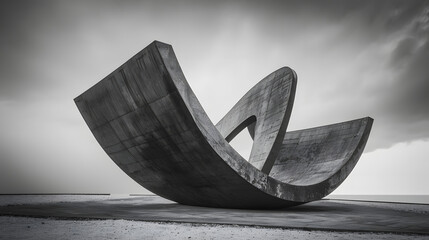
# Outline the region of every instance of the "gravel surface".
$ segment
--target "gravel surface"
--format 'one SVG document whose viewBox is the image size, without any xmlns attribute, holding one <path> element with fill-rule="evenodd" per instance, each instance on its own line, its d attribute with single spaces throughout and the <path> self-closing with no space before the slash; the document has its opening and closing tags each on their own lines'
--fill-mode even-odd
<svg viewBox="0 0 429 240">
<path fill-rule="evenodd" d="M 262 239 L 266 240 L 273 239 L 384 239 L 429 239 L 429 236 L 377 233 L 345 232 L 319 231 L 311 231 L 291 229 L 256 227 L 247 227 L 232 225 L 206 224 L 172 223 L 149 222 L 143 221 L 119 220 L 62 220 L 50 218 L 36 218 L 22 217 L 0 216 L 0 239 L 229 239 Z M 11 205 L 68 202 L 76 202 L 113 200 L 113 203 L 124 200 L 129 201 L 135 197 L 126 195 L 29 195 L 22 196 L 16 195 L 1 195 L 0 200 L 0 206 Z M 381 207 L 394 208 L 402 211 L 427 212 L 427 206 L 416 205 L 412 208 L 398 204 L 381 204 Z M 368 203 L 348 201 L 338 201 L 344 204 L 357 204 L 371 206 L 376 203 Z"/>
<path fill-rule="evenodd" d="M 229 239 L 262 239 L 266 240 L 271 239 L 354 239 L 358 240 L 363 239 L 429 239 L 429 236 L 390 234 L 370 233 L 339 232 L 294 230 L 269 228 L 248 227 L 221 225 L 192 224 L 164 223 L 121 220 L 61 220 L 40 218 L 14 217 L 0 216 L 0 239 Z"/>
</svg>

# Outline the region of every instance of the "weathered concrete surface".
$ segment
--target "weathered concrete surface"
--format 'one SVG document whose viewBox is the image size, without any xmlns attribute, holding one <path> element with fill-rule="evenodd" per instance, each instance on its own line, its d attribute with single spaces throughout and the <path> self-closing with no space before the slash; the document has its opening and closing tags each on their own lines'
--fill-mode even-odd
<svg viewBox="0 0 429 240">
<path fill-rule="evenodd" d="M 276 208 L 296 205 L 323 198 L 335 189 L 349 174 L 360 156 L 368 138 L 373 119 L 365 118 L 330 126 L 289 133 L 285 133 L 293 103 L 297 78 L 293 70 L 289 68 L 282 68 L 269 75 L 248 92 L 216 126 L 211 122 L 185 79 L 171 46 L 160 42 L 154 42 L 148 46 L 104 79 L 75 99 L 76 104 L 94 136 L 106 152 L 119 167 L 137 182 L 147 189 L 163 197 L 184 204 L 202 206 L 237 208 Z M 247 126 L 255 140 L 251 154 L 250 163 L 241 157 L 228 143 L 238 132 Z"/>
<path fill-rule="evenodd" d="M 196 207 L 181 205 L 161 198 L 157 196 L 142 196 L 121 199 L 81 202 L 38 204 L 32 204 L 0 206 L 0 215 L 44 217 L 55 217 L 69 219 L 77 218 L 92 219 L 118 219 L 152 221 L 221 224 L 290 228 L 313 230 L 344 231 L 356 231 L 385 232 L 429 235 L 429 205 L 400 204 L 384 203 L 369 203 L 354 201 L 322 200 L 286 209 L 270 210 L 248 210 Z"/>
<path fill-rule="evenodd" d="M 334 189 L 340 184 L 334 180 L 346 178 L 350 171 L 357 162 L 363 150 L 363 146 L 359 146 L 362 142 L 361 136 L 369 135 L 369 129 L 361 127 L 367 125 L 370 119 L 363 119 L 360 121 L 351 121 L 325 126 L 290 132 L 287 132 L 273 168 L 270 174 L 272 177 L 284 182 L 300 186 L 319 184 L 325 181 L 329 181 L 329 185 Z"/>
<path fill-rule="evenodd" d="M 258 169 L 267 174 L 269 174 L 282 145 L 283 138 L 284 138 L 292 109 L 296 86 L 296 75 L 294 71 L 290 69 L 280 69 L 262 80 L 244 95 L 222 119 L 216 124 L 216 128 L 228 142 L 234 138 L 242 129 L 249 126 L 250 133 L 254 141 L 249 159 L 249 162 Z M 288 74 L 292 74 L 290 77 L 284 78 Z"/>
</svg>

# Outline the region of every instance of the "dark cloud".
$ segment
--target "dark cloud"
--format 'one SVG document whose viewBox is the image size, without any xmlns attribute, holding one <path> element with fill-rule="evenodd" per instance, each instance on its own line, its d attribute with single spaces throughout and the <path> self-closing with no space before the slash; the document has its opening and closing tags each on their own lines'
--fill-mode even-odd
<svg viewBox="0 0 429 240">
<path fill-rule="evenodd" d="M 318 83 L 314 81 L 314 88 L 318 89 L 318 99 L 332 99 L 335 103 L 327 105 L 325 100 L 320 105 L 315 105 L 311 108 L 321 109 L 319 120 L 327 123 L 336 119 L 347 119 L 359 117 L 359 113 L 368 115 L 376 119 L 366 151 L 371 151 L 381 148 L 387 148 L 400 142 L 407 142 L 429 138 L 429 109 L 427 105 L 429 101 L 429 47 L 429 1 L 377 1 L 373 2 L 361 1 L 352 8 L 347 7 L 348 1 L 343 1 L 338 6 L 333 2 L 329 2 L 327 7 L 321 7 L 323 12 L 331 12 L 336 16 L 328 21 L 331 26 L 336 24 L 330 21 L 334 19 L 338 20 L 338 29 L 343 29 L 327 45 L 331 47 L 331 51 L 349 51 L 353 54 L 328 55 L 326 60 L 336 65 L 326 66 L 321 62 L 321 66 L 330 68 L 332 73 L 345 71 L 344 77 L 338 77 L 333 80 L 328 80 L 332 76 L 321 77 L 329 86 L 316 87 Z M 337 58 L 348 56 L 351 58 Z M 304 120 L 310 123 L 315 121 Z M 309 55 L 318 53 L 310 52 Z M 307 79 L 301 79 L 301 83 Z"/>
<path fill-rule="evenodd" d="M 382 125 L 377 125 L 386 133 L 379 136 L 379 147 L 387 147 L 399 142 L 406 141 L 410 141 L 421 138 L 429 138 L 429 110 L 428 106 L 429 100 L 429 70 L 428 66 L 429 58 L 429 3 L 426 6 L 418 9 L 414 8 L 414 14 L 407 10 L 407 18 L 399 16 L 398 18 L 405 21 L 402 24 L 403 28 L 397 30 L 402 31 L 399 40 L 391 54 L 388 69 L 392 74 L 390 81 L 386 81 L 385 90 L 379 92 L 377 105 Z"/>
<path fill-rule="evenodd" d="M 410 61 L 408 61 L 414 57 L 412 56 L 416 53 L 418 46 L 418 39 L 417 39 L 413 37 L 408 37 L 401 40 L 400 41 L 395 49 L 392 54 L 391 62 L 393 67 L 397 67 L 400 68 L 406 65 L 405 67 L 409 67 Z"/>
<path fill-rule="evenodd" d="M 429 110 L 428 106 L 429 100 L 429 70 L 428 66 L 429 60 L 429 41 L 427 39 L 422 43 L 414 43 L 413 49 L 411 53 L 408 53 L 399 57 L 397 54 L 393 58 L 395 62 L 402 61 L 402 65 L 398 66 L 396 63 L 394 66 L 403 69 L 397 79 L 395 90 L 391 95 L 392 105 L 397 107 L 396 110 L 406 116 L 411 116 L 406 119 L 412 119 L 412 117 L 429 119 Z M 407 59 L 409 62 L 404 63 Z M 417 45 L 422 44 L 421 47 Z M 402 47 L 400 44 L 398 48 Z M 429 40 L 429 33 L 428 38 Z"/>
</svg>

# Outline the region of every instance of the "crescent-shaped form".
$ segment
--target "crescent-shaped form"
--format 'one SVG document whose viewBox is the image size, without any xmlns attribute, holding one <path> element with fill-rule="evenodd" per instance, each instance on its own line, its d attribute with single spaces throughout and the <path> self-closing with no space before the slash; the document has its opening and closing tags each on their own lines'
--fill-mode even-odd
<svg viewBox="0 0 429 240">
<path fill-rule="evenodd" d="M 201 206 L 233 208 L 279 208 L 297 205 L 323 198 L 339 186 L 352 170 L 364 149 L 374 120 L 368 117 L 331 125 L 291 132 L 286 131 L 294 100 L 297 78 L 293 70 L 286 67 L 273 72 L 258 83 L 215 125 L 210 120 L 188 84 L 170 45 L 155 41 L 141 51 L 105 78 L 76 98 L 75 102 L 84 119 L 100 145 L 115 163 L 135 181 L 153 193 L 182 204 Z M 229 141 L 247 126 L 254 141 L 250 157 L 248 162 L 230 146 Z"/>
</svg>

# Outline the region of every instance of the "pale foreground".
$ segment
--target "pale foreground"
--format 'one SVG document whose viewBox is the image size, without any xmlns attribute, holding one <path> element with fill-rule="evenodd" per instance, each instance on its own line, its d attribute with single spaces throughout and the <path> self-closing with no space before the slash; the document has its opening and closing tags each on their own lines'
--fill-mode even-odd
<svg viewBox="0 0 429 240">
<path fill-rule="evenodd" d="M 229 239 L 300 239 L 387 239 L 429 239 L 429 236 L 409 235 L 377 233 L 341 232 L 317 231 L 309 231 L 289 229 L 248 227 L 229 225 L 201 224 L 175 223 L 164 223 L 137 221 L 121 220 L 60 220 L 48 218 L 38 218 L 16 217 L 0 216 L 0 239 Z"/>
</svg>

